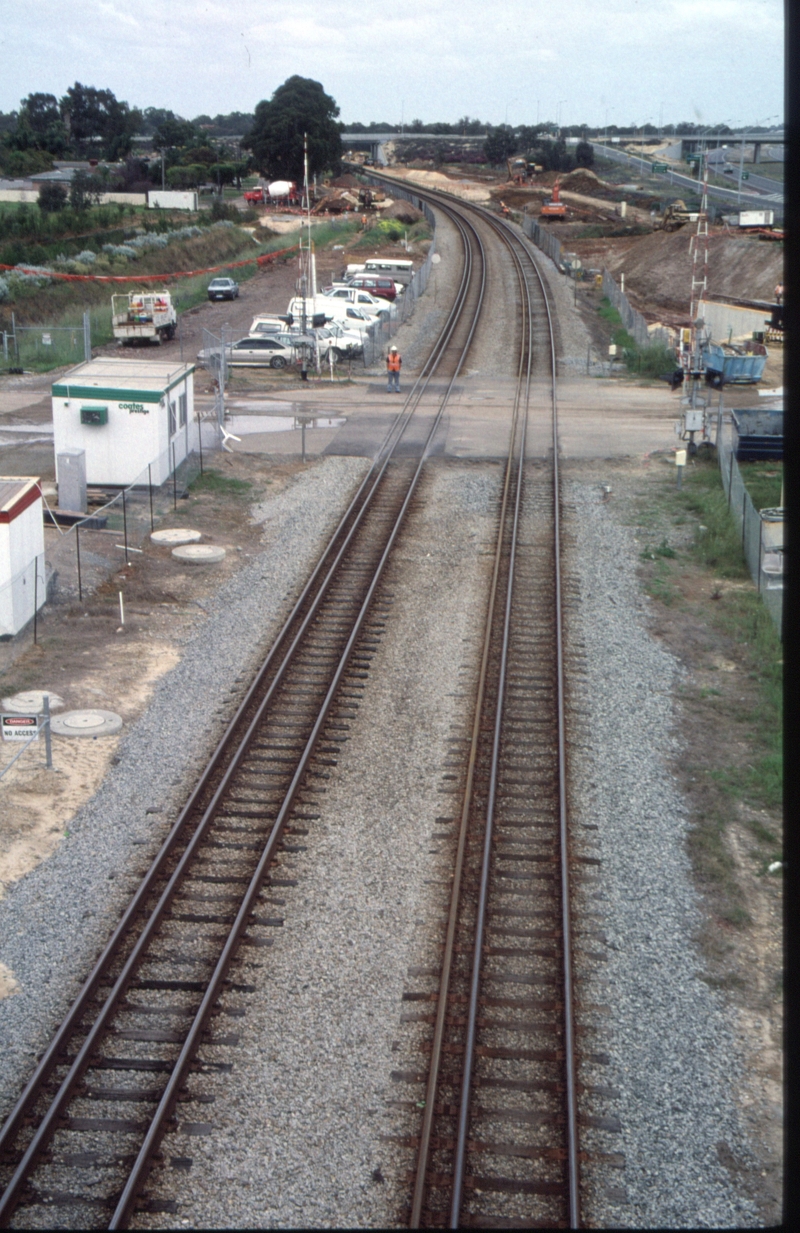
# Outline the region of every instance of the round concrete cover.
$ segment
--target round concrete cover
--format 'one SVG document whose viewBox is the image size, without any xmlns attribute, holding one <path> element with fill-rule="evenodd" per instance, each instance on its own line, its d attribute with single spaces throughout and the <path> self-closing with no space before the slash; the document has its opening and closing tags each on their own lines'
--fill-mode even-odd
<svg viewBox="0 0 800 1233">
<path fill-rule="evenodd" d="M 170 546 L 193 543 L 198 542 L 202 537 L 202 532 L 190 529 L 169 528 L 151 532 L 151 541 L 156 544 Z"/>
<path fill-rule="evenodd" d="M 211 545 L 191 544 L 185 546 L 173 548 L 172 555 L 178 560 L 186 563 L 197 564 L 217 563 L 223 560 L 226 554 L 226 549 Z"/>
<path fill-rule="evenodd" d="M 41 713 L 44 708 L 44 696 L 48 693 L 51 712 L 64 706 L 63 699 L 58 695 L 50 691 L 36 690 L 28 690 L 2 699 L 2 706 L 5 711 L 24 714 Z"/>
<path fill-rule="evenodd" d="M 54 734 L 75 737 L 90 737 L 115 734 L 122 728 L 122 717 L 112 712 L 98 709 L 70 711 L 53 719 L 50 726 Z"/>
</svg>

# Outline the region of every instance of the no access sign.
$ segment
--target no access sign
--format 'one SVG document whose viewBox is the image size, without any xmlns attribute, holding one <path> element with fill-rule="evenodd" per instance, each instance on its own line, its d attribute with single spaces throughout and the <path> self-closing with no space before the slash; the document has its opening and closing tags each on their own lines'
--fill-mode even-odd
<svg viewBox="0 0 800 1233">
<path fill-rule="evenodd" d="M 3 714 L 0 718 L 0 725 L 3 741 L 38 739 L 39 725 L 39 717 L 35 715 Z"/>
</svg>

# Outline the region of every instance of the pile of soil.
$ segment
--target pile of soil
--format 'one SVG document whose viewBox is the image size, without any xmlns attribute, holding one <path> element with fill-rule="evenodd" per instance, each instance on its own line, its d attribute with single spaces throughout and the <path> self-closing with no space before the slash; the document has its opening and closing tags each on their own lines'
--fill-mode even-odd
<svg viewBox="0 0 800 1233">
<path fill-rule="evenodd" d="M 327 182 L 326 187 L 333 188 L 350 189 L 363 187 L 361 183 L 354 174 L 346 173 L 334 178 Z"/>
<path fill-rule="evenodd" d="M 623 249 L 616 244 L 605 255 L 605 263 L 610 272 L 624 271 L 626 292 L 638 308 L 662 308 L 685 313 L 691 288 L 692 266 L 690 243 L 695 228 L 687 226 L 674 233 L 657 232 L 628 241 Z M 719 296 L 772 301 L 775 285 L 783 279 L 783 246 L 762 244 L 754 237 L 735 236 L 724 230 L 711 229 L 708 238 L 708 291 Z"/>
<path fill-rule="evenodd" d="M 382 218 L 394 219 L 410 226 L 424 218 L 424 214 L 409 202 L 399 199 L 380 212 Z"/>
</svg>

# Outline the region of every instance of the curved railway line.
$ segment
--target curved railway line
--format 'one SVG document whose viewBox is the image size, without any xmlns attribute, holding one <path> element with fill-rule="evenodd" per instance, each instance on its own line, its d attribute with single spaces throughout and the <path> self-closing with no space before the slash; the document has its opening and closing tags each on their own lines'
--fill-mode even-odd
<svg viewBox="0 0 800 1233">
<path fill-rule="evenodd" d="M 354 694 L 362 687 L 386 623 L 376 601 L 381 577 L 416 494 L 420 475 L 479 322 L 487 280 L 487 228 L 512 256 L 522 317 L 522 339 L 472 735 L 465 757 L 465 781 L 442 969 L 432 1011 L 413 1012 L 432 1026 L 432 1047 L 409 1212 L 411 1225 L 524 1227 L 580 1224 L 576 1088 L 572 999 L 554 344 L 545 290 L 531 253 L 514 232 L 487 213 L 414 190 L 448 213 L 461 237 L 465 262 L 453 309 L 377 455 L 215 752 L 89 977 L 0 1132 L 0 1223 L 23 1227 L 127 1227 L 136 1210 L 147 1210 L 147 1177 L 188 1096 L 188 1077 L 205 1066 L 203 1046 L 223 1042 L 220 999 L 236 986 L 236 954 L 242 946 L 269 946 L 281 851 L 291 851 L 314 818 L 314 783 L 328 774 L 346 734 Z M 549 380 L 552 446 L 551 466 L 533 467 L 525 452 L 534 377 Z"/>
</svg>

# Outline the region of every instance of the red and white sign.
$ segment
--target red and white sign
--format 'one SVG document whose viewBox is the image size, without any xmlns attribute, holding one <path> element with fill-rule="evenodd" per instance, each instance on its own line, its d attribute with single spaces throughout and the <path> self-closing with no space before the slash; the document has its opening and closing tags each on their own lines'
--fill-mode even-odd
<svg viewBox="0 0 800 1233">
<path fill-rule="evenodd" d="M 2 741 L 38 739 L 39 725 L 39 716 L 33 715 L 3 714 L 0 718 L 0 726 L 2 730 Z"/>
</svg>

